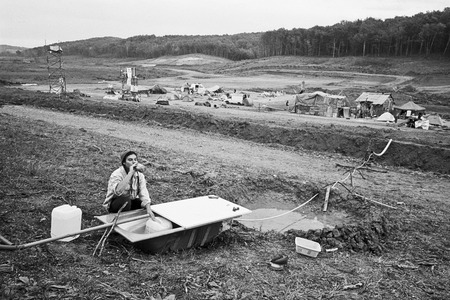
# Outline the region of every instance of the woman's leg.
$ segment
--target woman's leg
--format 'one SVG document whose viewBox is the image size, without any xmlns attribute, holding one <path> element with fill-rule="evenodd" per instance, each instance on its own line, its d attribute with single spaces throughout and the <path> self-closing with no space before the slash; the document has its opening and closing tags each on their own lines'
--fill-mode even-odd
<svg viewBox="0 0 450 300">
<path fill-rule="evenodd" d="M 127 204 L 122 210 L 123 211 L 128 211 L 131 209 L 132 205 L 131 201 L 128 197 L 120 196 L 115 198 L 111 201 L 109 208 L 109 212 L 112 213 L 117 213 L 124 204 L 124 203 L 128 203 Z"/>
<path fill-rule="evenodd" d="M 131 205 L 130 210 L 135 210 L 143 208 L 141 207 L 142 201 L 139 199 L 135 199 L 131 200 Z"/>
</svg>

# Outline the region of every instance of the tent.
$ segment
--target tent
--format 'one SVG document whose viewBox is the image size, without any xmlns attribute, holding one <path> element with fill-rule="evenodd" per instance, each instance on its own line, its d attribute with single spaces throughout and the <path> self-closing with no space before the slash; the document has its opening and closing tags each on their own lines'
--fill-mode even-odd
<svg viewBox="0 0 450 300">
<path fill-rule="evenodd" d="M 410 101 L 400 106 L 394 106 L 395 109 L 407 111 L 423 111 L 427 110 L 423 107 L 416 104 L 412 101 Z"/>
<path fill-rule="evenodd" d="M 182 98 L 181 94 L 179 94 L 175 91 L 171 91 L 167 96 L 168 100 L 181 100 Z"/>
<path fill-rule="evenodd" d="M 167 90 L 166 89 L 159 86 L 159 85 L 155 85 L 147 91 L 152 94 L 166 94 L 167 92 Z"/>
<path fill-rule="evenodd" d="M 386 112 L 384 113 L 377 118 L 377 121 L 395 122 L 393 121 L 395 121 L 395 117 L 390 113 L 388 112 Z"/>
<path fill-rule="evenodd" d="M 443 122 L 440 116 L 436 114 L 432 114 L 434 115 L 430 115 L 426 116 L 426 119 L 429 120 L 429 124 L 432 125 L 439 126 L 443 126 Z"/>
</svg>

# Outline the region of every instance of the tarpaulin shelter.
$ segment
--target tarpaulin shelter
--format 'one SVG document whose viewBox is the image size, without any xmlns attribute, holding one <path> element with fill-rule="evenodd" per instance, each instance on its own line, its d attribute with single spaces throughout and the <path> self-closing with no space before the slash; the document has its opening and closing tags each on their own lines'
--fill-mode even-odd
<svg viewBox="0 0 450 300">
<path fill-rule="evenodd" d="M 299 110 L 303 112 L 316 115 L 329 116 L 337 116 L 338 110 L 341 108 L 350 106 L 346 97 L 347 96 L 334 95 L 319 91 L 308 93 L 296 94 L 293 109 L 295 113 Z"/>
<path fill-rule="evenodd" d="M 395 121 L 395 117 L 389 112 L 386 112 L 384 113 L 376 119 L 378 120 L 376 121 L 394 122 Z"/>
<path fill-rule="evenodd" d="M 359 108 L 361 112 L 362 116 L 368 116 L 372 117 L 375 116 L 379 116 L 385 112 L 392 111 L 394 104 L 394 100 L 391 94 L 377 93 L 364 92 L 354 101 L 359 104 Z"/>
<path fill-rule="evenodd" d="M 180 92 L 185 92 L 189 93 L 190 91 L 190 85 L 187 81 L 186 83 L 182 85 L 180 89 L 182 91 Z"/>
<path fill-rule="evenodd" d="M 424 114 L 424 113 L 426 109 L 423 107 L 416 104 L 412 101 L 410 101 L 400 106 L 394 106 L 395 114 L 396 115 L 406 115 L 406 117 L 413 117 L 418 116 Z"/>
<path fill-rule="evenodd" d="M 204 94 L 206 91 L 206 89 L 202 84 L 198 83 L 193 83 L 195 84 L 191 84 L 190 89 L 190 93 L 193 94 L 193 93 Z"/>
<path fill-rule="evenodd" d="M 216 93 L 222 93 L 223 91 L 223 90 L 220 86 L 216 85 L 212 87 L 206 89 L 206 91 L 213 94 Z"/>
<path fill-rule="evenodd" d="M 159 85 L 155 85 L 147 91 L 149 92 L 147 93 L 154 94 L 166 94 L 167 92 L 168 91 L 164 88 L 159 86 Z"/>
<path fill-rule="evenodd" d="M 227 98 L 223 101 L 227 104 L 243 105 L 248 106 L 253 106 L 253 102 L 250 98 L 250 95 L 243 93 L 237 93 L 231 95 L 231 98 Z"/>
<path fill-rule="evenodd" d="M 427 109 L 423 107 L 416 104 L 412 101 L 410 101 L 400 106 L 394 106 L 395 109 L 407 111 L 424 111 Z"/>
<path fill-rule="evenodd" d="M 429 120 L 429 124 L 432 125 L 439 126 L 443 126 L 444 123 L 440 116 L 438 114 L 435 114 L 431 115 L 427 115 L 426 118 L 427 119 Z"/>
</svg>

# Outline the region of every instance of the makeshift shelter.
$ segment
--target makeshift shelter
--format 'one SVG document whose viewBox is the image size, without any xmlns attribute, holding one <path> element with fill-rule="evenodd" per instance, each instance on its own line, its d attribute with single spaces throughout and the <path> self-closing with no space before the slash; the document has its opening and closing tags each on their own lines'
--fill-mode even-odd
<svg viewBox="0 0 450 300">
<path fill-rule="evenodd" d="M 443 126 L 444 123 L 440 116 L 437 114 L 432 114 L 434 115 L 429 115 L 425 117 L 429 122 L 430 125 L 439 126 Z"/>
<path fill-rule="evenodd" d="M 206 89 L 206 91 L 212 94 L 223 93 L 223 89 L 220 86 L 216 85 L 212 87 Z"/>
<path fill-rule="evenodd" d="M 346 96 L 328 94 L 320 91 L 309 93 L 296 94 L 293 108 L 294 112 L 300 111 L 307 114 L 321 115 L 323 116 L 334 117 L 338 116 L 338 112 L 345 107 L 349 112 L 349 103 Z"/>
<path fill-rule="evenodd" d="M 206 92 L 206 88 L 201 84 L 199 83 L 195 83 L 190 85 L 190 93 L 193 94 L 193 93 L 204 94 Z"/>
<path fill-rule="evenodd" d="M 376 119 L 378 120 L 376 121 L 392 122 L 396 121 L 395 120 L 395 118 L 390 112 L 386 112 L 384 113 Z"/>
<path fill-rule="evenodd" d="M 394 100 L 391 94 L 377 93 L 364 92 L 354 101 L 358 104 L 358 108 L 360 117 L 364 117 L 368 116 L 369 117 L 380 116 L 385 112 L 392 111 L 394 104 Z"/>
<path fill-rule="evenodd" d="M 412 101 L 410 101 L 400 106 L 394 106 L 395 114 L 398 115 L 406 115 L 407 118 L 412 117 L 424 114 L 426 109 L 423 107 L 416 104 Z"/>
<path fill-rule="evenodd" d="M 253 106 L 253 102 L 250 98 L 250 95 L 242 93 L 237 93 L 235 94 L 231 94 L 231 98 L 227 98 L 223 101 L 227 104 L 231 104 L 249 106 Z"/>
<path fill-rule="evenodd" d="M 156 102 L 156 104 L 163 105 L 169 105 L 169 100 L 167 99 L 158 99 Z"/>
<path fill-rule="evenodd" d="M 400 106 L 394 106 L 395 109 L 407 111 L 424 111 L 427 109 L 423 107 L 416 104 L 412 101 L 410 101 Z"/>
<path fill-rule="evenodd" d="M 187 81 L 186 83 L 182 85 L 180 89 L 182 93 L 183 92 L 189 93 L 190 91 L 190 85 Z"/>
<path fill-rule="evenodd" d="M 170 91 L 172 92 L 168 93 L 167 98 L 170 100 L 180 100 L 182 99 L 182 95 L 178 93 L 175 91 Z"/>
<path fill-rule="evenodd" d="M 182 101 L 185 102 L 193 102 L 194 100 L 191 96 L 187 95 L 185 95 L 182 97 Z"/>
<path fill-rule="evenodd" d="M 165 88 L 161 87 L 158 85 L 154 85 L 153 87 L 147 90 L 146 91 L 148 95 L 151 94 L 166 94 L 167 92 L 167 90 Z"/>
</svg>

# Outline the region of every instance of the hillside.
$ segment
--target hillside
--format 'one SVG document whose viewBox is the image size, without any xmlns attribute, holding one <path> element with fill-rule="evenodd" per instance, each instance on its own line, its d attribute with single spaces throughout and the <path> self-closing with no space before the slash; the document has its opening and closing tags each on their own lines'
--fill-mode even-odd
<svg viewBox="0 0 450 300">
<path fill-rule="evenodd" d="M 369 18 L 362 20 L 341 22 L 330 26 L 316 26 L 308 29 L 296 28 L 289 30 L 282 28 L 265 32 L 216 35 L 178 35 L 156 36 L 152 34 L 134 36 L 124 39 L 112 37 L 102 37 L 59 43 L 67 55 L 81 55 L 87 57 L 107 57 L 144 59 L 157 58 L 163 56 L 174 56 L 198 53 L 215 56 L 237 61 L 275 56 L 324 57 L 402 57 L 423 56 L 428 57 L 435 56 L 448 58 L 450 55 L 449 46 L 450 7 L 443 10 L 417 14 L 411 17 L 400 17 L 384 20 Z M 45 46 L 28 50 L 26 55 L 35 56 L 46 52 Z"/>
<path fill-rule="evenodd" d="M 27 49 L 29 48 L 15 46 L 7 45 L 3 45 L 5 44 L 1 45 L 0 46 L 0 53 L 9 53 L 14 54 L 18 51 L 22 51 Z"/>
</svg>

